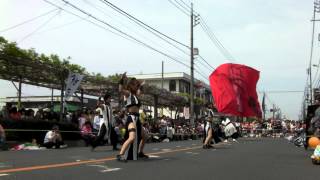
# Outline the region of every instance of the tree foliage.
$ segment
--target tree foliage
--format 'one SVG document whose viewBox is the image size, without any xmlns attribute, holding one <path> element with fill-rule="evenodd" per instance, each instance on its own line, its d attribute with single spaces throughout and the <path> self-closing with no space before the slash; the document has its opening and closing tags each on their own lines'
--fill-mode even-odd
<svg viewBox="0 0 320 180">
<path fill-rule="evenodd" d="M 59 69 L 65 69 L 74 72 L 83 74 L 87 74 L 87 73 L 84 67 L 78 66 L 80 65 L 70 63 L 71 57 L 64 58 L 60 58 L 58 55 L 54 54 L 46 55 L 41 53 L 41 54 L 37 53 L 34 48 L 27 49 L 23 49 L 19 48 L 15 42 L 9 42 L 4 38 L 0 36 L 0 53 L 10 56 L 25 58 L 29 59 L 33 61 L 37 61 L 41 63 L 51 65 L 56 68 Z"/>
</svg>

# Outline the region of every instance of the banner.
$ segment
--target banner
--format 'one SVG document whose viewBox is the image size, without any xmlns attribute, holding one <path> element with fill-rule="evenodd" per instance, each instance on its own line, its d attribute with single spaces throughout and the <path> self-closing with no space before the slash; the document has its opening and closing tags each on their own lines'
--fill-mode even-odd
<svg viewBox="0 0 320 180">
<path fill-rule="evenodd" d="M 256 85 L 259 78 L 259 71 L 247 66 L 237 64 L 227 63 L 222 65 L 221 65 L 210 75 L 209 79 L 213 97 L 216 107 L 218 111 L 225 114 L 230 114 L 243 117 L 261 117 L 262 115 L 260 107 L 256 90 Z"/>
<path fill-rule="evenodd" d="M 84 76 L 80 74 L 71 72 L 69 72 L 68 79 L 66 81 L 65 98 L 65 99 L 69 99 L 67 98 L 72 97 L 73 93 L 76 91 L 80 84 Z"/>
</svg>

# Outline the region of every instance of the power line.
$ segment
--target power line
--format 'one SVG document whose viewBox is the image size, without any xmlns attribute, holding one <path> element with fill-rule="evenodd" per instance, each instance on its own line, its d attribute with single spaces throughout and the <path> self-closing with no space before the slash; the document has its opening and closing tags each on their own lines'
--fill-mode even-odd
<svg viewBox="0 0 320 180">
<path fill-rule="evenodd" d="M 178 9 L 184 14 L 188 16 L 190 16 L 189 12 L 185 10 L 184 9 L 177 5 L 173 2 L 171 1 L 173 0 L 167 0 Z"/>
<path fill-rule="evenodd" d="M 190 16 L 189 13 L 185 13 L 188 12 L 191 7 L 186 3 L 182 0 L 179 0 L 183 3 L 182 4 L 180 3 L 176 0 L 174 1 L 180 6 L 178 6 L 170 0 L 167 0 L 182 12 L 188 16 Z M 215 69 L 215 68 L 210 65 L 201 55 L 199 55 L 200 59 L 205 62 L 208 66 L 205 65 L 200 62 L 202 61 L 197 61 L 200 63 L 210 71 L 211 74 L 211 71 Z M 200 14 L 195 11 L 194 12 L 197 14 Z M 209 77 L 205 77 L 206 80 Z M 222 47 L 224 46 L 221 43 Z M 208 68 L 210 67 L 213 69 Z M 204 77 L 203 73 L 202 76 Z"/>
<path fill-rule="evenodd" d="M 87 0 L 83 0 L 84 2 L 97 10 L 102 13 L 109 18 L 114 19 L 114 17 L 113 17 L 105 12 L 106 11 L 102 10 L 104 8 L 95 5 Z M 119 20 L 118 19 L 118 23 L 120 23 L 120 24 L 128 29 L 130 29 L 132 32 L 132 29 L 123 23 Z M 153 41 L 144 36 L 139 33 L 135 31 L 135 33 L 144 38 L 153 42 Z M 119 18 L 120 18 L 120 16 L 114 15 L 115 16 Z"/>
<path fill-rule="evenodd" d="M 41 34 L 51 31 L 58 29 L 60 29 L 73 24 L 83 21 L 85 19 L 76 19 L 78 20 L 71 21 L 57 26 L 46 29 L 37 33 L 37 34 Z"/>
<path fill-rule="evenodd" d="M 191 7 L 186 3 L 182 0 L 179 1 L 182 2 L 186 8 L 187 9 L 191 9 Z"/>
<path fill-rule="evenodd" d="M 206 26 L 204 26 L 201 22 L 200 25 L 203 30 L 207 35 L 211 41 L 224 57 L 228 60 L 230 59 L 230 57 L 221 46 L 217 41 L 214 35 L 213 37 L 212 35 L 209 30 L 208 30 Z"/>
<path fill-rule="evenodd" d="M 207 81 L 209 76 L 207 76 L 201 72 L 199 71 L 195 68 L 194 67 L 195 72 L 196 72 L 205 79 L 206 79 Z M 194 65 L 200 69 L 200 67 L 196 64 Z"/>
<path fill-rule="evenodd" d="M 213 69 L 211 70 L 215 70 L 215 68 L 208 63 L 200 54 L 198 56 L 209 66 Z"/>
<path fill-rule="evenodd" d="M 165 41 L 171 45 L 178 49 L 184 53 L 186 53 L 185 51 L 173 44 L 170 41 L 166 40 L 168 39 L 174 42 L 187 48 L 190 49 L 190 47 L 176 40 L 161 32 L 147 24 L 142 21 L 138 19 L 132 15 L 121 9 L 115 5 L 110 2 L 106 0 L 100 0 L 100 1 L 113 9 L 119 13 L 123 15 L 137 24 L 145 29 L 159 38 Z M 166 39 L 165 39 L 162 37 L 168 38 Z"/>
<path fill-rule="evenodd" d="M 84 14 L 85 14 L 97 21 L 108 26 L 109 27 L 114 30 L 131 39 L 137 42 L 137 43 L 163 55 L 178 63 L 183 65 L 189 68 L 190 66 L 178 60 L 163 52 L 145 43 L 130 35 L 113 26 L 106 22 L 94 16 L 79 8 L 73 4 L 65 0 L 61 0 L 64 2 L 68 5 Z"/>
<path fill-rule="evenodd" d="M 205 33 L 207 34 L 210 39 L 214 44 L 220 51 L 225 57 L 226 58 L 230 60 L 235 60 L 233 56 L 231 54 L 218 39 L 216 36 L 207 24 L 202 16 L 200 16 L 200 20 L 201 20 L 200 24 Z"/>
<path fill-rule="evenodd" d="M 304 93 L 304 91 L 300 90 L 272 90 L 268 91 L 262 91 L 264 92 L 260 91 L 259 93 L 267 92 L 268 93 Z"/>
<path fill-rule="evenodd" d="M 86 21 L 92 24 L 109 32 L 122 37 L 123 38 L 133 42 L 136 43 L 136 42 L 131 39 L 130 39 L 125 36 L 123 36 L 123 35 L 113 31 L 109 29 L 107 29 L 107 28 L 92 21 L 91 21 L 87 18 L 91 17 L 89 16 L 86 18 L 80 16 L 74 13 L 63 8 L 62 7 L 55 4 L 47 0 L 42 0 L 49 4 L 53 6 L 57 7 L 62 10 L 81 19 Z"/>
<path fill-rule="evenodd" d="M 196 59 L 195 63 L 199 63 L 200 64 L 204 67 L 211 73 L 213 69 L 209 68 L 206 64 L 205 65 L 203 61 L 200 60 L 202 59 L 196 58 L 195 61 Z"/>
<path fill-rule="evenodd" d="M 190 12 L 188 11 L 192 8 L 190 7 L 191 8 L 185 7 L 185 5 L 180 3 L 178 0 L 174 0 L 176 4 L 178 4 L 181 8 L 187 12 Z"/>
<path fill-rule="evenodd" d="M 32 32 L 25 36 L 19 41 L 20 43 L 24 41 L 26 39 L 34 34 L 39 30 L 43 28 L 45 26 L 51 21 L 59 14 L 61 13 L 61 8 L 58 12 L 51 17 L 45 22 L 38 27 Z"/>
<path fill-rule="evenodd" d="M 106 0 L 99 0 L 102 2 L 115 10 L 120 13 L 124 15 L 142 27 L 143 27 L 149 31 L 153 33 L 155 32 L 169 39 L 174 42 L 183 46 L 189 49 L 190 49 L 190 47 L 181 42 L 173 38 L 172 38 L 156 29 L 145 23 L 132 15 L 121 9 L 115 5 L 110 2 Z M 159 37 L 159 35 L 156 35 L 155 33 L 155 35 Z M 163 39 L 162 37 L 161 39 Z"/>
<path fill-rule="evenodd" d="M 30 19 L 17 24 L 2 30 L 0 30 L 0 33 L 8 31 L 18 27 L 25 24 L 33 21 L 37 19 L 45 16 L 53 12 L 58 10 L 60 8 L 56 8 L 56 9 L 51 10 L 40 15 Z"/>
<path fill-rule="evenodd" d="M 131 28 L 126 25 L 119 20 L 118 21 L 121 25 L 125 27 L 129 30 L 136 33 L 136 34 L 158 46 L 161 47 L 161 45 L 157 42 L 153 41 L 152 39 L 148 38 L 140 33 L 140 32 L 135 31 Z M 113 19 L 115 18 L 105 12 L 105 11 L 101 9 L 104 9 L 100 7 L 96 5 L 95 5 L 90 2 L 86 0 L 83 0 L 84 2 L 94 8 L 108 17 Z M 136 24 L 137 24 L 141 27 L 149 31 L 150 33 L 150 29 L 149 29 L 142 25 L 138 22 L 134 20 L 126 15 L 120 12 L 112 7 L 111 8 L 119 13 L 129 19 Z M 188 53 L 184 51 L 180 48 L 173 44 L 169 41 L 163 38 L 154 32 L 152 30 L 151 33 L 153 33 L 170 44 L 178 49 L 184 53 L 184 54 L 189 55 Z M 170 50 L 167 49 L 162 47 L 164 50 L 174 54 L 178 57 L 179 55 L 176 54 Z M 120 16 L 112 15 L 118 17 Z M 180 57 L 179 57 L 181 59 L 185 59 Z M 109 6 L 108 3 L 107 5 Z M 104 1 L 103 3 L 105 3 Z"/>
</svg>

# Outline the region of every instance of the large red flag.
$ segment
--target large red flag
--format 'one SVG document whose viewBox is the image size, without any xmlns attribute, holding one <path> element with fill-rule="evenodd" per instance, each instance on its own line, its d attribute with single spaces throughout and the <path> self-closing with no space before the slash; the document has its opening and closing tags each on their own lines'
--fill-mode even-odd
<svg viewBox="0 0 320 180">
<path fill-rule="evenodd" d="M 244 117 L 261 117 L 262 115 L 260 107 L 256 90 L 256 85 L 259 78 L 259 71 L 247 66 L 237 64 L 227 63 L 219 66 L 209 77 L 211 89 L 215 104 L 218 112 Z"/>
</svg>

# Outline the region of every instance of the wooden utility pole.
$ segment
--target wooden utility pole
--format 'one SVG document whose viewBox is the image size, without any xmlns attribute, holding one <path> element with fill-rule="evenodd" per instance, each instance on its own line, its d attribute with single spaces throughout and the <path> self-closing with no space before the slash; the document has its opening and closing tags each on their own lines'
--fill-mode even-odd
<svg viewBox="0 0 320 180">
<path fill-rule="evenodd" d="M 310 105 L 312 105 L 313 101 L 313 91 L 312 82 L 313 84 L 312 79 L 312 63 L 313 53 L 314 39 L 315 23 L 315 19 L 316 7 L 316 3 L 314 6 L 313 14 L 313 18 L 312 23 L 313 21 L 312 31 L 311 48 L 310 56 L 309 65 L 309 69 L 308 73 L 309 75 L 309 79 L 310 85 L 309 83 L 310 93 Z"/>
<path fill-rule="evenodd" d="M 64 88 L 65 84 L 64 79 L 62 79 L 61 84 L 61 90 L 60 105 L 60 119 L 59 117 L 61 123 L 63 121 L 64 109 Z"/>
<path fill-rule="evenodd" d="M 52 87 L 51 92 L 51 105 L 50 110 L 52 113 L 54 108 L 53 97 L 54 93 L 54 89 Z"/>
<path fill-rule="evenodd" d="M 162 61 L 162 68 L 161 81 L 161 89 L 163 89 L 164 85 L 164 61 Z"/>
<path fill-rule="evenodd" d="M 190 84 L 190 123 L 193 128 L 194 126 L 194 60 L 193 43 L 193 29 L 194 25 L 193 8 L 193 3 L 191 3 L 191 36 L 191 40 L 190 55 L 191 53 L 190 62 L 191 60 L 190 65 L 191 63 L 190 68 L 191 81 Z"/>
<path fill-rule="evenodd" d="M 18 110 L 21 109 L 22 105 L 21 107 L 21 100 L 22 86 L 22 76 L 19 76 L 19 81 L 18 96 Z"/>
</svg>

